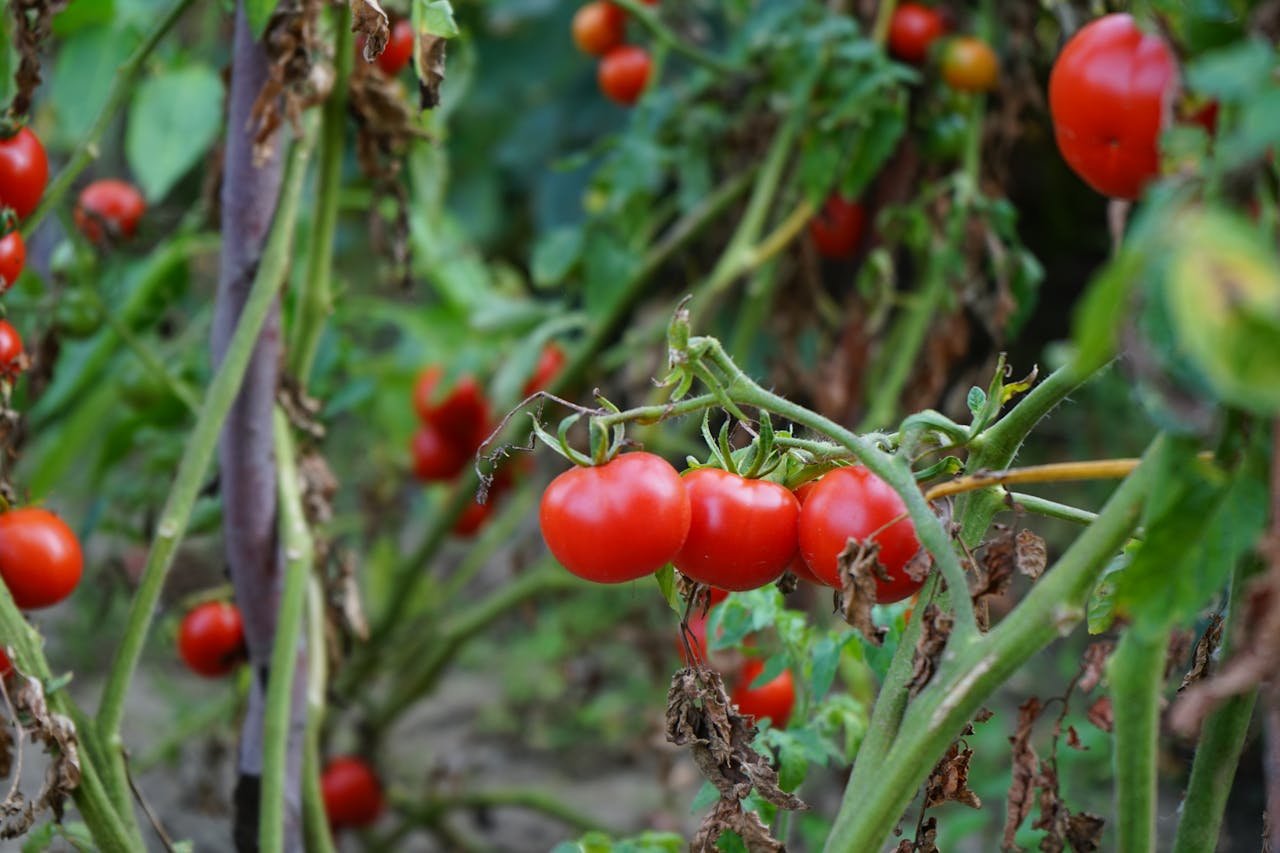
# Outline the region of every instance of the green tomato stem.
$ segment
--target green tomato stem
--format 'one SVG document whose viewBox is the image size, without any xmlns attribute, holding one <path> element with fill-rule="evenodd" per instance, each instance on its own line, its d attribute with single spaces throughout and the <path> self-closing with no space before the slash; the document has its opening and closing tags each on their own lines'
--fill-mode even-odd
<svg viewBox="0 0 1280 853">
<path fill-rule="evenodd" d="M 1163 675 L 1170 631 L 1166 629 L 1153 636 L 1146 636 L 1135 630 L 1126 631 L 1117 648 L 1108 661 L 1107 672 L 1115 724 L 1113 762 L 1116 777 L 1117 833 L 1118 848 L 1133 853 L 1152 853 L 1156 849 L 1157 763 L 1160 701 L 1164 681 Z"/>
</svg>

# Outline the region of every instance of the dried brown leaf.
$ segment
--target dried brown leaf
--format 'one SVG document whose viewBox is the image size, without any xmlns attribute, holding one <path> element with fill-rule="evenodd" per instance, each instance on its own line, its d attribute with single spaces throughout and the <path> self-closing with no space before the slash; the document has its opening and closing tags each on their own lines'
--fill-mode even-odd
<svg viewBox="0 0 1280 853">
<path fill-rule="evenodd" d="M 1017 831 L 1031 810 L 1034 786 L 1038 776 L 1038 758 L 1031 742 L 1032 728 L 1044 707 L 1038 698 L 1031 697 L 1020 706 L 1017 727 L 1014 735 L 1010 737 L 1011 749 L 1012 777 L 1008 794 L 1002 840 L 1003 849 L 1008 850 L 1016 849 L 1015 839 Z"/>
<path fill-rule="evenodd" d="M 9 7 L 14 25 L 12 39 L 19 56 L 18 66 L 14 76 L 14 94 L 7 115 L 13 119 L 20 119 L 25 117 L 30 108 L 33 95 L 41 83 L 40 50 L 43 43 L 51 33 L 53 17 L 68 5 L 69 0 L 15 0 Z"/>
<path fill-rule="evenodd" d="M 768 828 L 754 812 L 744 810 L 740 802 L 736 800 L 721 798 L 704 820 L 690 844 L 691 853 L 719 853 L 717 842 L 723 832 L 732 831 L 739 835 L 750 853 L 785 853 L 786 848 L 783 842 L 773 838 Z"/>
<path fill-rule="evenodd" d="M 1106 821 L 1100 816 L 1087 812 L 1073 813 L 1068 819 L 1068 824 L 1066 832 L 1066 839 L 1072 850 L 1076 853 L 1092 853 L 1100 849 L 1103 829 Z"/>
<path fill-rule="evenodd" d="M 975 792 L 968 787 L 968 777 L 971 761 L 974 751 L 968 747 L 962 749 L 959 742 L 954 742 L 933 770 L 925 786 L 925 795 L 924 808 L 930 808 L 946 802 L 957 802 L 975 809 L 981 809 L 981 801 Z"/>
<path fill-rule="evenodd" d="M 1083 745 L 1080 739 L 1078 732 L 1074 726 L 1068 726 L 1066 730 L 1066 738 L 1067 746 L 1078 751 L 1087 751 L 1088 748 Z"/>
<path fill-rule="evenodd" d="M 1047 565 L 1047 547 L 1043 538 L 1029 529 L 1018 530 L 1014 545 L 1015 557 L 1015 563 L 1019 572 L 1033 579 L 1037 579 L 1044 571 Z"/>
<path fill-rule="evenodd" d="M 43 685 L 39 679 L 14 674 L 3 687 L 8 706 L 13 710 L 15 723 L 32 742 L 39 742 L 50 757 L 43 783 L 35 797 L 29 799 L 15 786 L 3 805 L 4 824 L 0 829 L 0 838 L 7 839 L 19 836 L 29 829 L 38 813 L 48 809 L 57 821 L 62 818 L 64 802 L 80 784 L 81 774 L 76 731 L 70 719 L 49 709 L 45 698 Z M 20 743 L 10 741 L 15 750 L 20 750 Z"/>
<path fill-rule="evenodd" d="M 1214 614 L 1209 625 L 1197 643 L 1194 649 L 1191 667 L 1183 677 L 1177 692 L 1181 693 L 1191 685 L 1202 680 L 1208 675 L 1212 659 L 1214 654 L 1221 643 L 1224 623 L 1220 614 Z"/>
<path fill-rule="evenodd" d="M 921 633 L 918 639 L 914 655 L 912 677 L 909 683 L 909 694 L 912 699 L 926 687 L 936 672 L 948 639 L 954 626 L 954 618 L 935 604 L 930 603 L 926 608 L 921 618 Z"/>
<path fill-rule="evenodd" d="M 995 716 L 994 712 L 991 711 L 983 706 L 975 716 L 973 722 L 977 724 L 981 724 L 987 722 Z"/>
<path fill-rule="evenodd" d="M 1087 719 L 1096 727 L 1105 732 L 1109 733 L 1113 730 L 1114 718 L 1111 700 L 1109 696 L 1102 696 L 1092 704 L 1086 713 Z"/>
<path fill-rule="evenodd" d="M 876 579 L 888 580 L 887 575 L 878 558 L 879 544 L 873 540 L 863 543 L 851 537 L 837 558 L 838 571 L 843 583 L 842 588 L 835 593 L 836 609 L 847 622 L 861 632 L 866 640 L 877 646 L 882 645 L 886 629 L 875 624 L 872 618 L 872 608 L 876 601 Z"/>
<path fill-rule="evenodd" d="M 358 561 L 354 551 L 343 549 L 338 556 L 337 600 L 343 623 L 350 634 L 363 641 L 369 638 L 369 627 L 363 608 L 358 575 Z"/>
<path fill-rule="evenodd" d="M 1038 791 L 1039 814 L 1031 828 L 1047 832 L 1040 842 L 1039 849 L 1044 853 L 1061 853 L 1065 848 L 1065 838 L 1070 813 L 1060 795 L 1056 770 L 1050 763 L 1042 761 L 1040 765 L 1040 771 L 1034 783 Z"/>
<path fill-rule="evenodd" d="M 277 145 L 277 132 L 284 121 L 288 120 L 296 133 L 301 133 L 301 115 L 303 110 L 322 102 L 332 84 L 332 72 L 315 72 L 316 61 L 323 56 L 322 40 L 319 36 L 318 21 L 324 5 L 323 0 L 280 0 L 268 22 L 263 41 L 270 59 L 269 73 L 251 109 L 251 119 L 254 123 L 254 162 L 260 165 L 274 156 Z"/>
<path fill-rule="evenodd" d="M 351 31 L 363 40 L 363 56 L 367 64 L 373 62 L 385 49 L 390 37 L 389 17 L 376 0 L 350 0 L 352 23 Z"/>
<path fill-rule="evenodd" d="M 445 39 L 434 35 L 422 34 L 417 41 L 420 72 L 419 81 L 419 107 L 424 110 L 433 109 L 440 104 L 440 88 L 445 78 L 446 53 L 447 43 Z"/>
<path fill-rule="evenodd" d="M 1081 673 L 1076 684 L 1078 689 L 1086 693 L 1091 692 L 1100 682 L 1104 673 L 1106 663 L 1114 648 L 1114 643 L 1107 641 L 1099 641 L 1091 644 L 1087 647 L 1083 656 L 1081 666 Z"/>
</svg>

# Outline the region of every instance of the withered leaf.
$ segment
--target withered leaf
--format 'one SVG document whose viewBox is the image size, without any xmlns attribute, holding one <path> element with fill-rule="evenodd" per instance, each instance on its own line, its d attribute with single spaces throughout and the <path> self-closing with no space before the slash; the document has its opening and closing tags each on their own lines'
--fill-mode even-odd
<svg viewBox="0 0 1280 853">
<path fill-rule="evenodd" d="M 34 822 L 37 813 L 48 809 L 60 821 L 64 802 L 80 784 L 81 773 L 76 732 L 71 719 L 48 708 L 40 679 L 15 674 L 5 685 L 0 685 L 22 731 L 33 742 L 39 742 L 50 757 L 42 787 L 34 798 L 28 799 L 15 788 L 3 804 L 4 823 L 0 830 L 0 838 L 14 838 L 26 832 Z M 15 750 L 21 750 L 20 735 L 17 741 L 9 740 Z"/>
<path fill-rule="evenodd" d="M 750 853 L 785 853 L 785 845 L 772 837 L 769 830 L 755 813 L 744 810 L 740 801 L 722 797 L 703 821 L 690 844 L 690 853 L 719 853 L 717 842 L 724 831 L 733 831 L 739 835 Z"/>
<path fill-rule="evenodd" d="M 1015 839 L 1017 831 L 1030 812 L 1035 781 L 1038 776 L 1038 758 L 1030 740 L 1034 724 L 1043 709 L 1043 705 L 1037 697 L 1030 697 L 1020 707 L 1015 734 L 1009 738 L 1011 746 L 1012 777 L 1007 799 L 1005 820 L 1002 839 L 1003 849 L 1008 850 L 1016 849 Z"/>
<path fill-rule="evenodd" d="M 1171 632 L 1167 649 L 1163 677 L 1166 681 L 1181 666 L 1191 652 L 1194 635 L 1191 631 L 1184 629 L 1176 629 Z"/>
<path fill-rule="evenodd" d="M 369 627 L 363 608 L 359 582 L 357 557 L 352 551 L 345 549 L 337 557 L 338 569 L 337 590 L 337 599 L 342 620 L 350 634 L 363 641 L 369 638 Z"/>
<path fill-rule="evenodd" d="M 446 52 L 447 43 L 443 37 L 427 34 L 420 34 L 418 41 L 418 55 L 420 72 L 419 79 L 419 105 L 421 109 L 433 109 L 440 104 L 440 88 L 445 78 Z"/>
<path fill-rule="evenodd" d="M 270 59 L 268 75 L 252 106 L 251 117 L 255 127 L 253 156 L 256 165 L 265 164 L 276 152 L 278 131 L 284 120 L 288 120 L 296 133 L 301 134 L 301 114 L 305 109 L 322 101 L 331 85 L 332 74 L 315 72 L 316 61 L 322 54 L 318 32 L 318 21 L 324 0 L 282 0 L 276 6 L 262 39 Z"/>
<path fill-rule="evenodd" d="M 937 834 L 937 818 L 929 817 L 919 826 L 915 840 L 903 839 L 895 849 L 895 853 L 938 853 L 938 848 L 936 844 Z"/>
<path fill-rule="evenodd" d="M 367 64 L 373 62 L 385 49 L 390 37 L 389 17 L 376 0 L 349 0 L 352 19 L 352 31 L 364 39 L 363 56 Z"/>
<path fill-rule="evenodd" d="M 1100 816 L 1087 812 L 1073 813 L 1068 819 L 1066 836 L 1068 844 L 1075 853 L 1091 853 L 1100 849 L 1103 829 L 1106 821 Z"/>
<path fill-rule="evenodd" d="M 1105 732 L 1112 733 L 1114 722 L 1112 704 L 1109 696 L 1102 696 L 1092 704 L 1086 713 L 1087 719 L 1096 727 Z"/>
<path fill-rule="evenodd" d="M 977 724 L 981 724 L 986 722 L 993 718 L 996 715 L 986 707 L 982 707 L 975 716 L 973 722 Z"/>
<path fill-rule="evenodd" d="M 909 694 L 912 699 L 925 688 L 936 672 L 948 639 L 954 625 L 954 618 L 935 604 L 930 603 L 922 614 L 921 631 L 914 654 L 912 678 L 909 684 Z"/>
<path fill-rule="evenodd" d="M 876 600 L 876 579 L 888 580 L 887 574 L 878 559 L 879 543 L 873 540 L 862 543 L 851 537 L 837 557 L 838 572 L 843 584 L 841 589 L 835 593 L 836 609 L 847 622 L 861 632 L 866 640 L 877 646 L 882 645 L 886 629 L 875 624 L 872 618 L 872 609 Z"/>
<path fill-rule="evenodd" d="M 924 808 L 930 808 L 952 800 L 975 809 L 981 809 L 981 801 L 975 792 L 969 788 L 967 782 L 973 750 L 969 748 L 961 748 L 959 742 L 953 742 L 947 752 L 934 768 L 925 786 L 925 797 Z"/>
<path fill-rule="evenodd" d="M 1191 667 L 1183 677 L 1177 692 L 1181 692 L 1191 685 L 1203 679 L 1208 675 L 1212 658 L 1221 642 L 1223 630 L 1223 620 L 1220 614 L 1214 614 L 1209 625 L 1195 646 Z"/>
<path fill-rule="evenodd" d="M 1078 731 L 1072 726 L 1068 726 L 1066 730 L 1066 740 L 1068 747 L 1080 751 L 1087 751 L 1088 748 L 1083 745 L 1079 737 Z"/>
<path fill-rule="evenodd" d="M 1070 812 L 1061 798 L 1056 770 L 1047 762 L 1041 761 L 1038 778 L 1034 781 L 1038 791 L 1039 815 L 1031 827 L 1047 832 L 1040 842 L 1039 849 L 1044 853 L 1061 853 L 1065 848 L 1065 837 Z"/>
<path fill-rule="evenodd" d="M 1104 673 L 1107 660 L 1114 649 L 1114 643 L 1107 641 L 1098 641 L 1090 644 L 1086 649 L 1082 659 L 1081 668 L 1081 673 L 1076 686 L 1083 692 L 1087 693 L 1091 691 L 1099 684 Z"/>
<path fill-rule="evenodd" d="M 1044 571 L 1047 565 L 1047 547 L 1044 539 L 1034 532 L 1028 529 L 1023 529 L 1018 532 L 1015 542 L 1015 560 L 1017 568 L 1022 574 L 1034 579 L 1038 578 Z"/>
</svg>

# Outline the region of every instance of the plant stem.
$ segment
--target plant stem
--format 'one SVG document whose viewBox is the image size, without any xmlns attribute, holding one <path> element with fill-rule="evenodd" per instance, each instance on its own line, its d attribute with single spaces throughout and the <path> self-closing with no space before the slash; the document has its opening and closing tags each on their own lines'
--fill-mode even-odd
<svg viewBox="0 0 1280 853">
<path fill-rule="evenodd" d="M 148 345 L 138 338 L 128 326 L 112 313 L 110 309 L 95 291 L 89 290 L 102 311 L 104 321 L 115 335 L 122 341 L 147 372 L 159 378 L 166 388 L 193 414 L 198 414 L 200 402 L 192 388 L 185 382 L 171 374 L 165 366 L 162 360 Z"/>
<path fill-rule="evenodd" d="M 1139 466 L 1141 459 L 1125 459 L 1097 460 L 1050 464 L 968 475 L 931 487 L 926 494 L 926 499 L 931 501 L 998 485 L 1060 482 L 1107 479 L 1122 479 Z"/>
<path fill-rule="evenodd" d="M 722 74 L 731 74 L 741 72 L 741 68 L 728 61 L 702 50 L 676 35 L 661 19 L 660 14 L 653 8 L 637 0 L 617 0 L 616 5 L 626 10 L 631 18 L 635 20 L 659 42 L 674 51 L 683 55 L 698 64 L 712 71 Z"/>
<path fill-rule="evenodd" d="M 1086 529 L 1032 589 L 1022 603 L 982 639 L 945 656 L 941 670 L 908 708 L 894 744 L 877 769 L 876 782 L 857 801 L 846 795 L 824 849 L 829 853 L 860 853 L 880 849 L 937 760 L 980 707 L 1022 664 L 1077 624 L 1084 616 L 1084 605 L 1096 579 L 1136 526 L 1149 484 L 1142 467 L 1122 483 L 1101 512 L 1098 522 Z"/>
<path fill-rule="evenodd" d="M 1197 748 L 1173 846 L 1173 853 L 1210 853 L 1217 848 L 1224 813 L 1246 738 L 1258 694 L 1256 688 L 1229 699 L 1212 713 L 1204 724 Z M 1238 561 L 1231 581 L 1223 633 L 1225 639 L 1219 656 L 1221 660 L 1229 659 L 1234 650 L 1234 634 L 1244 606 L 1246 581 L 1260 566 L 1256 559 L 1247 558 Z"/>
<path fill-rule="evenodd" d="M 326 320 L 332 310 L 331 275 L 347 116 L 347 83 L 354 57 L 349 6 L 343 4 L 332 9 L 335 38 L 335 81 L 331 92 L 324 105 L 317 160 L 317 195 L 306 270 L 296 297 L 294 322 L 288 348 L 288 371 L 305 390 Z"/>
<path fill-rule="evenodd" d="M 263 322 L 283 282 L 290 251 L 293 225 L 309 147 L 303 142 L 294 146 L 271 237 L 254 280 L 253 287 L 222 364 L 210 385 L 168 495 L 129 615 L 127 626 L 104 689 L 98 715 L 99 726 L 113 749 L 120 750 L 119 727 L 123 713 L 125 694 L 135 670 L 163 583 L 190 519 L 192 509 L 215 450 L 219 432 L 236 395 Z"/>
<path fill-rule="evenodd" d="M 882 46 L 886 43 L 894 11 L 897 5 L 896 0 L 880 0 L 872 28 L 872 38 L 877 44 Z"/>
<path fill-rule="evenodd" d="M 314 853 L 335 853 L 335 848 L 324 804 L 320 781 L 322 770 L 320 742 L 326 707 L 326 692 L 328 676 L 324 593 L 319 576 L 313 572 L 308 584 L 306 627 L 307 631 L 307 716 L 304 737 L 302 784 L 305 849 Z"/>
<path fill-rule="evenodd" d="M 1157 759 L 1160 707 L 1164 669 L 1170 631 L 1166 630 L 1148 637 L 1132 629 L 1125 632 L 1117 648 L 1108 661 L 1107 671 L 1115 723 L 1114 732 L 1113 768 L 1116 774 L 1116 789 L 1118 848 L 1129 853 L 1154 853 L 1157 798 Z"/>
<path fill-rule="evenodd" d="M 278 407 L 273 414 L 279 488 L 279 523 L 285 559 L 284 587 L 280 602 L 273 645 L 263 724 L 264 749 L 259 824 L 259 849 L 267 853 L 284 850 L 284 830 L 285 780 L 295 675 L 308 583 L 313 568 L 314 552 L 311 536 L 303 508 L 289 423 L 283 412 Z"/>
<path fill-rule="evenodd" d="M 1031 513 L 1083 525 L 1087 525 L 1096 521 L 1098 517 L 1096 513 L 1068 505 L 1023 493 L 1011 492 L 1010 497 L 1014 504 Z"/>
<path fill-rule="evenodd" d="M 77 177 L 99 154 L 98 145 L 115 115 L 136 89 L 137 79 L 147 59 L 161 40 L 194 2 L 194 0 L 175 0 L 125 62 L 115 70 L 112 86 L 92 126 L 73 152 L 68 162 L 48 186 L 38 206 L 21 225 L 21 235 L 26 241 L 46 215 L 58 205 Z"/>
</svg>

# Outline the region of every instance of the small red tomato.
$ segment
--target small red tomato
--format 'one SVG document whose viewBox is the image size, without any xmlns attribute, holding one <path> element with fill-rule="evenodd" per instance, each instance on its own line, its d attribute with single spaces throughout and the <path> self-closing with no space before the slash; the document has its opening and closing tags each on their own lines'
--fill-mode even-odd
<svg viewBox="0 0 1280 853">
<path fill-rule="evenodd" d="M 0 320 L 0 376 L 12 381 L 23 371 L 23 345 L 21 337 L 13 326 L 5 320 Z"/>
<path fill-rule="evenodd" d="M 883 604 L 895 602 L 907 597 L 923 585 L 906 574 L 905 567 L 918 553 L 920 546 L 910 519 L 905 517 L 906 507 L 899 495 L 886 483 L 861 466 L 836 469 L 823 476 L 806 498 L 800 514 L 799 543 L 805 561 L 815 576 L 830 587 L 840 587 L 837 558 L 851 539 L 861 541 L 869 537 L 880 545 L 878 559 L 890 580 L 877 579 L 876 601 Z"/>
<path fill-rule="evenodd" d="M 943 79 L 954 90 L 968 92 L 988 92 L 996 87 L 999 69 L 998 57 L 992 48 L 981 39 L 970 36 L 960 36 L 950 40 L 943 54 L 941 68 Z"/>
<path fill-rule="evenodd" d="M 792 676 L 789 670 L 784 670 L 775 678 L 758 687 L 751 686 L 764 670 L 764 662 L 752 658 L 744 663 L 730 697 L 732 702 L 738 706 L 739 713 L 761 719 L 769 719 L 775 728 L 784 728 L 789 720 L 795 701 L 795 690 Z"/>
<path fill-rule="evenodd" d="M 563 367 L 567 359 L 565 352 L 556 342 L 552 341 L 547 344 L 542 351 L 531 375 L 522 389 L 523 396 L 529 396 L 548 387 Z"/>
<path fill-rule="evenodd" d="M 813 573 L 805 562 L 802 554 L 798 553 L 789 566 L 789 570 L 800 579 L 816 585 L 825 585 L 822 580 Z M 793 491 L 803 511 L 804 503 L 817 484 L 817 480 L 804 483 Z"/>
<path fill-rule="evenodd" d="M 25 218 L 36 208 L 43 194 L 48 178 L 48 164 L 46 154 L 40 141 L 29 128 L 25 127 L 6 139 L 0 139 L 0 207 L 12 208 L 19 218 Z"/>
<path fill-rule="evenodd" d="M 891 54 L 897 58 L 913 64 L 922 64 L 927 57 L 930 47 L 945 31 L 944 21 L 936 10 L 918 3 L 906 2 L 898 5 L 894 11 L 890 23 L 888 44 Z"/>
<path fill-rule="evenodd" d="M 25 265 L 25 245 L 19 232 L 14 231 L 0 238 L 0 293 L 6 292 L 16 281 L 20 275 Z"/>
<path fill-rule="evenodd" d="M 414 34 L 411 22 L 407 19 L 400 19 L 393 25 L 388 41 L 384 50 L 375 60 L 380 70 L 388 77 L 395 77 L 406 67 L 412 58 L 414 47 Z"/>
<path fill-rule="evenodd" d="M 572 23 L 572 34 L 574 42 L 583 53 L 596 56 L 603 56 L 623 42 L 625 36 L 626 16 L 624 10 L 607 0 L 594 0 L 580 7 L 574 15 Z"/>
<path fill-rule="evenodd" d="M 79 583 L 83 568 L 83 557 L 79 542 L 70 528 L 53 513 L 39 507 L 25 507 L 0 513 L 0 575 L 18 607 L 22 609 L 36 609 L 52 606 L 67 598 Z"/>
<path fill-rule="evenodd" d="M 468 455 L 473 454 L 487 436 L 490 426 L 489 406 L 479 383 L 470 375 L 461 376 L 448 393 L 441 396 L 440 381 L 444 372 L 439 365 L 427 367 L 419 376 L 414 391 L 414 404 L 422 421 L 438 430 L 443 437 L 454 443 Z"/>
<path fill-rule="evenodd" d="M 329 761 L 322 772 L 320 783 L 325 810 L 331 827 L 366 827 L 375 823 L 385 807 L 381 785 L 375 773 L 363 759 L 353 756 L 335 758 Z"/>
<path fill-rule="evenodd" d="M 861 242 L 865 225 L 866 215 L 861 205 L 834 194 L 829 196 L 820 212 L 809 223 L 810 235 L 819 253 L 825 257 L 836 259 L 846 259 L 855 254 Z"/>
<path fill-rule="evenodd" d="M 560 474 L 548 485 L 542 497 L 539 516 L 541 531 L 552 554 L 574 575 L 600 583 L 621 583 L 650 575 L 672 560 L 683 544 L 690 528 L 690 501 L 685 486 L 676 470 L 662 458 L 646 452 L 625 453 L 600 466 L 576 467 Z"/>
<path fill-rule="evenodd" d="M 178 650 L 182 659 L 193 672 L 205 677 L 220 677 L 232 672 L 248 659 L 241 614 L 235 605 L 227 602 L 215 601 L 200 604 L 185 615 L 181 623 L 178 636 Z"/>
<path fill-rule="evenodd" d="M 637 102 L 647 85 L 651 71 L 651 62 L 649 54 L 645 49 L 631 45 L 622 45 L 611 50 L 600 61 L 598 72 L 598 83 L 603 93 L 612 100 L 625 106 L 630 106 Z"/>
<path fill-rule="evenodd" d="M 464 510 L 455 522 L 453 529 L 454 534 L 463 538 L 469 538 L 479 531 L 492 513 L 495 500 L 495 496 L 491 491 L 485 504 L 481 504 L 474 499 Z"/>
<path fill-rule="evenodd" d="M 423 482 L 443 481 L 456 477 L 465 467 L 469 458 L 469 453 L 465 452 L 431 425 L 422 425 L 414 435 L 411 442 L 411 451 L 414 475 Z"/>
<path fill-rule="evenodd" d="M 81 191 L 77 205 L 73 213 L 76 226 L 87 239 L 96 244 L 130 238 L 136 231 L 138 223 L 146 209 L 145 199 L 134 186 L 124 181 L 113 179 L 104 179 L 92 182 Z"/>
<path fill-rule="evenodd" d="M 0 678 L 7 677 L 12 671 L 12 662 L 4 649 L 0 649 Z"/>
<path fill-rule="evenodd" d="M 674 560 L 676 567 L 690 579 L 731 591 L 755 589 L 776 580 L 786 569 L 797 553 L 797 528 L 800 508 L 796 497 L 783 486 L 769 481 L 748 479 L 720 469 L 704 468 L 688 472 L 682 478 L 689 495 L 691 518 L 687 538 Z"/>
<path fill-rule="evenodd" d="M 1057 145 L 1068 165 L 1097 192 L 1113 198 L 1136 199 L 1159 171 L 1158 137 L 1170 119 L 1179 79 L 1177 60 L 1160 35 L 1144 32 L 1128 14 L 1111 14 L 1095 20 L 1078 31 L 1065 46 L 1052 68 L 1049 84 L 1049 101 Z"/>
</svg>

